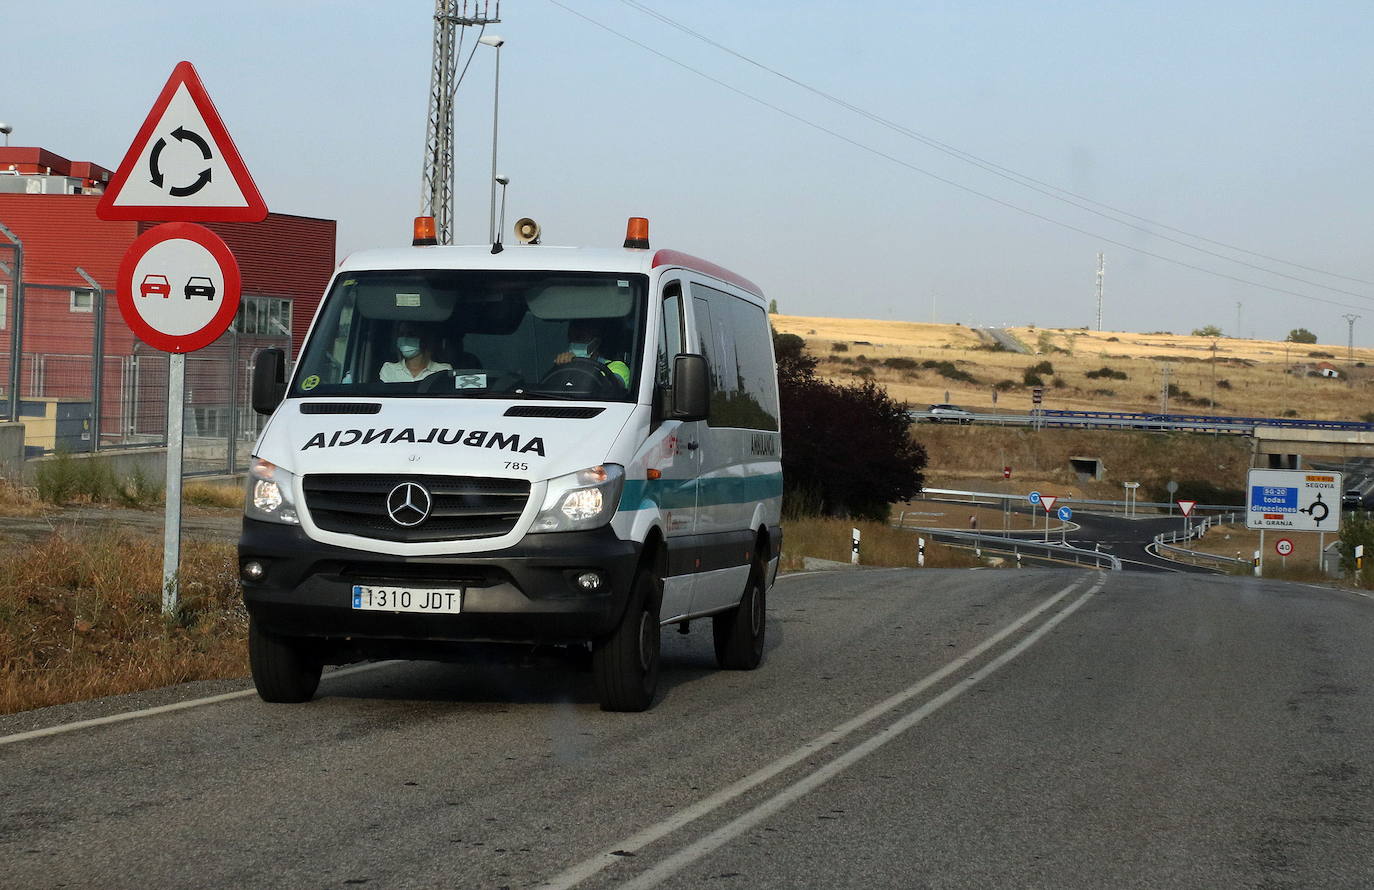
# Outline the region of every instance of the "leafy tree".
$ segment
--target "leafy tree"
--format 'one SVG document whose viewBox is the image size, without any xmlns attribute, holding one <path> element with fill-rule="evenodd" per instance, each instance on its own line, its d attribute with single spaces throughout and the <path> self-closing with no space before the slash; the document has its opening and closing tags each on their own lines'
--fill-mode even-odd
<svg viewBox="0 0 1374 890">
<path fill-rule="evenodd" d="M 781 408 L 785 508 L 792 514 L 807 512 L 881 520 L 887 517 L 890 503 L 914 496 L 922 488 L 926 454 L 923 447 L 911 439 L 905 407 L 872 381 L 843 385 L 821 380 L 815 374 L 816 361 L 790 343 L 782 343 L 783 336 L 775 337 Z"/>
<path fill-rule="evenodd" d="M 1317 343 L 1317 335 L 1304 328 L 1299 328 L 1290 331 L 1287 340 L 1294 343 L 1313 344 Z"/>
<path fill-rule="evenodd" d="M 1209 337 L 1220 337 L 1224 336 L 1220 327 L 1216 325 L 1207 325 L 1199 329 L 1192 330 L 1192 336 Z"/>
<path fill-rule="evenodd" d="M 769 308 L 768 310 L 769 314 L 777 314 L 778 310 L 777 303 L 777 299 L 771 299 L 769 303 Z"/>
</svg>

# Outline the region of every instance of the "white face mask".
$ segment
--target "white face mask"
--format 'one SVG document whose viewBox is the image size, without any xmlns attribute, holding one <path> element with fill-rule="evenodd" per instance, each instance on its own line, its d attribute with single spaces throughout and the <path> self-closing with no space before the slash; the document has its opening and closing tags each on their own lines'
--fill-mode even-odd
<svg viewBox="0 0 1374 890">
<path fill-rule="evenodd" d="M 569 350 L 574 357 L 581 358 L 586 358 L 589 356 L 591 343 L 569 343 Z"/>
<path fill-rule="evenodd" d="M 420 342 L 418 337 L 398 337 L 396 341 L 396 346 L 402 357 L 408 359 L 417 355 L 420 351 Z"/>
</svg>

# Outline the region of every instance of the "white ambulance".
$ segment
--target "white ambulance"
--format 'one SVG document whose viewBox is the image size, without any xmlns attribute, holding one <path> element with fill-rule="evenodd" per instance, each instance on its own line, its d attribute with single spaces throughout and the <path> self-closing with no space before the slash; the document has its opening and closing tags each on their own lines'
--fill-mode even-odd
<svg viewBox="0 0 1374 890">
<path fill-rule="evenodd" d="M 782 486 L 778 396 L 769 321 L 760 288 L 728 270 L 677 251 L 648 249 L 648 221 L 634 217 L 623 249 L 421 246 L 356 253 L 339 265 L 288 382 L 281 351 L 260 352 L 253 373 L 253 408 L 271 416 L 255 446 L 238 555 L 243 592 L 250 619 L 250 660 L 257 691 L 267 701 L 306 701 L 314 695 L 324 665 L 374 658 L 458 658 L 479 643 L 589 647 L 600 704 L 606 710 L 643 710 L 652 704 L 659 672 L 661 627 L 710 617 L 719 665 L 752 670 L 764 654 L 766 594 L 777 574 Z"/>
</svg>

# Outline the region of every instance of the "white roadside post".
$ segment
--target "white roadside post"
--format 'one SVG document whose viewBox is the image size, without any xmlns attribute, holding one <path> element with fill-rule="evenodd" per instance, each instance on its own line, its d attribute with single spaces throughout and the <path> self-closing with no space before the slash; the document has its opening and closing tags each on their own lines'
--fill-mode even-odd
<svg viewBox="0 0 1374 890">
<path fill-rule="evenodd" d="M 918 548 L 917 561 L 918 567 L 924 567 L 925 563 L 925 552 L 926 542 L 923 537 L 918 537 Z"/>
<path fill-rule="evenodd" d="M 163 614 L 176 612 L 180 541 L 185 377 L 185 353 L 207 347 L 227 330 L 240 307 L 241 281 L 237 260 L 221 238 L 197 222 L 261 222 L 269 211 L 191 62 L 181 61 L 175 67 L 98 202 L 95 215 L 102 220 L 163 223 L 136 237 L 120 263 L 116 294 L 123 319 L 140 341 L 169 354 L 163 589 Z M 172 141 L 192 150 L 165 151 Z"/>
<path fill-rule="evenodd" d="M 860 565 L 860 545 L 861 533 L 858 528 L 852 528 L 851 545 L 851 564 L 856 565 Z"/>
</svg>

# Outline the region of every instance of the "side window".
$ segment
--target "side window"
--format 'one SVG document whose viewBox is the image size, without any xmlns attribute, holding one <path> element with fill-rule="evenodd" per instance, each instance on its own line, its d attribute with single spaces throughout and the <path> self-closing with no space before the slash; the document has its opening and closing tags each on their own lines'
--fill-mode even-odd
<svg viewBox="0 0 1374 890">
<path fill-rule="evenodd" d="M 732 316 L 731 325 L 736 345 L 739 394 L 742 426 L 765 430 L 775 431 L 779 429 L 778 418 L 779 413 L 777 389 L 769 323 L 763 308 L 741 299 L 730 296 L 729 301 Z"/>
<path fill-rule="evenodd" d="M 762 309 L 744 300 L 713 288 L 692 284 L 691 288 L 702 351 L 707 357 L 712 386 L 708 422 L 712 426 L 778 430 L 776 389 L 767 321 Z"/>
<path fill-rule="evenodd" d="M 662 308 L 662 315 L 658 333 L 658 344 L 655 381 L 658 387 L 667 388 L 673 385 L 673 369 L 675 356 L 688 350 L 684 349 L 681 310 L 681 288 L 679 282 L 672 282 L 665 287 Z"/>
</svg>

